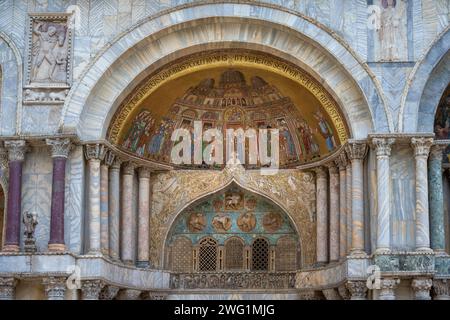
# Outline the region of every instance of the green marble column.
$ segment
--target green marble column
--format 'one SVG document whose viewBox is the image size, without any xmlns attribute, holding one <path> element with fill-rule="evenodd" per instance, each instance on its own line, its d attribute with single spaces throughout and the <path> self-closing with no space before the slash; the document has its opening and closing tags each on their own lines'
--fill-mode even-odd
<svg viewBox="0 0 450 320">
<path fill-rule="evenodd" d="M 431 149 L 428 166 L 429 170 L 428 176 L 429 178 L 429 197 L 430 219 L 430 225 L 431 247 L 435 252 L 443 252 L 445 248 L 444 213 L 443 198 L 442 164 L 443 151 L 446 145 L 434 145 Z"/>
</svg>

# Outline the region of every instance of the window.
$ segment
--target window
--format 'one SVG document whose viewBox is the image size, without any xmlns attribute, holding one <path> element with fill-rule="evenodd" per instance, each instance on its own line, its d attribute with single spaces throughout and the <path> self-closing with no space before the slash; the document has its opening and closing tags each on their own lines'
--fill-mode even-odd
<svg viewBox="0 0 450 320">
<path fill-rule="evenodd" d="M 252 245 L 252 268 L 250 268 L 254 271 L 268 271 L 269 263 L 268 265 L 269 255 L 269 245 L 268 241 L 262 238 L 258 238 L 256 239 L 255 239 Z"/>
<path fill-rule="evenodd" d="M 244 245 L 242 240 L 236 237 L 233 237 L 226 241 L 225 246 L 225 270 L 242 270 L 243 266 Z"/>
<path fill-rule="evenodd" d="M 192 258 L 192 242 L 188 238 L 184 237 L 179 237 L 173 242 L 171 250 L 171 270 L 179 272 L 191 272 L 193 263 Z"/>
<path fill-rule="evenodd" d="M 199 244 L 199 271 L 205 272 L 210 271 L 216 271 L 217 259 L 217 241 L 213 239 L 208 237 L 209 238 L 202 239 Z"/>
<path fill-rule="evenodd" d="M 297 248 L 295 240 L 292 237 L 286 236 L 280 238 L 277 243 L 275 255 L 275 267 L 276 271 L 290 271 L 296 269 L 296 252 Z"/>
</svg>

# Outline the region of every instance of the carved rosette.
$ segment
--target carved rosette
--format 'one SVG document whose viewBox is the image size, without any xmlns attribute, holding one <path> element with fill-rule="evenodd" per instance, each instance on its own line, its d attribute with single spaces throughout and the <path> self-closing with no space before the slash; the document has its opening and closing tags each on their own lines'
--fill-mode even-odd
<svg viewBox="0 0 450 320">
<path fill-rule="evenodd" d="M 113 165 L 116 159 L 116 155 L 114 154 L 112 150 L 108 150 L 105 154 L 105 156 L 104 161 L 105 165 L 109 167 Z"/>
<path fill-rule="evenodd" d="M 50 146 L 51 152 L 51 157 L 54 158 L 58 157 L 67 158 L 70 152 L 72 146 L 71 143 L 70 139 L 66 138 L 58 138 L 54 139 L 46 139 L 46 144 Z"/>
<path fill-rule="evenodd" d="M 14 300 L 15 296 L 15 288 L 17 284 L 17 280 L 15 278 L 9 277 L 6 278 L 0 277 L 0 300 Z"/>
<path fill-rule="evenodd" d="M 118 296 L 116 297 L 120 300 L 139 300 L 141 293 L 141 291 L 140 290 L 128 289 L 122 289 L 124 290 L 120 290 Z"/>
<path fill-rule="evenodd" d="M 423 138 L 417 138 L 413 137 L 412 139 L 411 137 L 411 144 L 414 150 L 414 153 L 416 157 L 428 157 L 431 147 L 433 144 L 433 138 L 427 138 L 421 137 Z"/>
<path fill-rule="evenodd" d="M 418 300 L 429 300 L 431 299 L 430 295 L 430 291 L 432 287 L 432 280 L 428 278 L 416 278 L 418 279 L 413 279 L 411 285 L 413 292 L 414 290 L 415 299 Z"/>
<path fill-rule="evenodd" d="M 85 300 L 98 300 L 101 291 L 104 286 L 104 284 L 102 280 L 86 280 L 82 281 L 82 288 L 81 286 L 82 294 L 82 299 Z"/>
<path fill-rule="evenodd" d="M 359 142 L 351 141 L 345 146 L 345 150 L 347 154 L 348 159 L 352 161 L 355 160 L 363 160 L 365 157 L 367 153 L 367 144 L 364 142 Z"/>
<path fill-rule="evenodd" d="M 66 278 L 64 277 L 49 277 L 43 279 L 43 282 L 45 294 L 48 300 L 64 300 L 65 293 L 66 289 Z"/>
<path fill-rule="evenodd" d="M 396 142 L 394 138 L 373 138 L 372 140 L 372 144 L 374 147 L 376 151 L 377 158 L 384 157 L 389 157 L 391 154 L 392 145 Z"/>
<path fill-rule="evenodd" d="M 5 147 L 8 151 L 8 158 L 9 162 L 16 161 L 22 161 L 24 160 L 27 149 L 26 141 L 24 140 L 15 140 L 11 141 L 5 141 L 5 144 L 4 142 Z"/>
<path fill-rule="evenodd" d="M 450 282 L 446 279 L 434 279 L 433 282 L 433 292 L 434 300 L 450 300 Z"/>
<path fill-rule="evenodd" d="M 395 300 L 395 290 L 399 283 L 400 283 L 400 279 L 381 279 L 380 284 L 380 291 L 379 296 L 380 300 Z"/>
<path fill-rule="evenodd" d="M 98 160 L 102 161 L 104 158 L 107 150 L 104 145 L 100 144 L 89 144 L 85 145 L 85 156 L 87 160 Z"/>
<path fill-rule="evenodd" d="M 345 284 L 350 293 L 350 299 L 353 300 L 366 300 L 368 288 L 367 289 L 366 281 L 349 281 Z"/>
<path fill-rule="evenodd" d="M 99 299 L 102 300 L 110 300 L 114 299 L 117 295 L 119 291 L 119 287 L 114 286 L 110 285 L 105 285 L 101 291 L 99 295 Z"/>
</svg>

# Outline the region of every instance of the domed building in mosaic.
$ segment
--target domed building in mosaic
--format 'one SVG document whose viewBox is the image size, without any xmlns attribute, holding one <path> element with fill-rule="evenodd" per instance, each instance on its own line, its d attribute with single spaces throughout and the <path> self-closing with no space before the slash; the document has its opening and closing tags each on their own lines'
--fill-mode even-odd
<svg viewBox="0 0 450 320">
<path fill-rule="evenodd" d="M 450 300 L 450 3 L 446 0 L 402 1 L 205 1 L 83 1 L 26 1 L 0 0 L 0 299 L 98 300 L 269 299 L 310 300 Z"/>
</svg>

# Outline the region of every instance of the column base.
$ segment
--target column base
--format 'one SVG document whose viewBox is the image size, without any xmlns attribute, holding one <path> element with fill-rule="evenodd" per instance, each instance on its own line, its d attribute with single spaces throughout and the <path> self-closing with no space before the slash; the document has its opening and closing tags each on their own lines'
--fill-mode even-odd
<svg viewBox="0 0 450 320">
<path fill-rule="evenodd" d="M 390 254 L 391 252 L 392 251 L 388 248 L 377 248 L 374 253 L 375 255 L 379 255 Z"/>
<path fill-rule="evenodd" d="M 19 245 L 9 244 L 5 244 L 2 249 L 3 252 L 20 252 L 20 249 Z"/>
<path fill-rule="evenodd" d="M 432 249 L 428 247 L 418 247 L 420 248 L 416 248 L 417 253 L 418 252 L 427 253 L 432 253 L 434 252 L 433 249 Z"/>
<path fill-rule="evenodd" d="M 360 249 L 352 249 L 349 256 L 351 258 L 367 258 L 368 256 L 366 252 Z"/>
<path fill-rule="evenodd" d="M 447 252 L 446 252 L 442 249 L 432 249 L 435 254 L 435 256 L 444 257 L 449 256 Z"/>
<path fill-rule="evenodd" d="M 51 243 L 53 244 L 48 244 L 48 251 L 51 252 L 62 252 L 66 251 L 66 247 L 65 244 Z"/>
<path fill-rule="evenodd" d="M 149 268 L 150 266 L 149 262 L 147 261 L 137 261 L 136 263 L 136 267 L 141 268 Z"/>
</svg>

